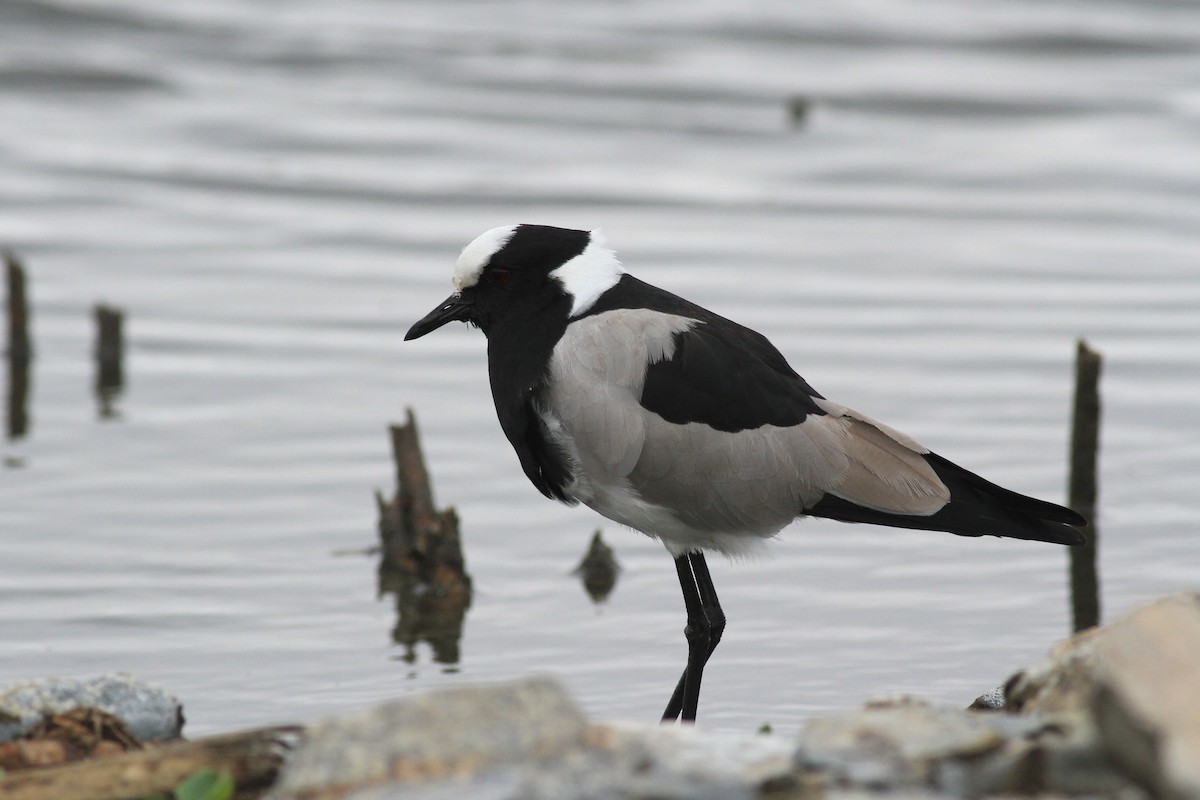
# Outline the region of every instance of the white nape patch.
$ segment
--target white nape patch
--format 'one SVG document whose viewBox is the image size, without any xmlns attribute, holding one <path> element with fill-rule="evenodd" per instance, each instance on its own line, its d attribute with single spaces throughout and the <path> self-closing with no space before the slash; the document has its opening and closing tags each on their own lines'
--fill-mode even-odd
<svg viewBox="0 0 1200 800">
<path fill-rule="evenodd" d="M 575 318 L 589 309 L 609 289 L 617 283 L 625 272 L 614 251 L 605 246 L 605 238 L 599 228 L 590 232 L 589 243 L 584 251 L 549 273 L 550 277 L 558 279 L 564 290 L 574 299 L 569 317 Z"/>
<path fill-rule="evenodd" d="M 451 282 L 456 292 L 460 292 L 477 284 L 484 268 L 493 256 L 506 245 L 515 233 L 518 225 L 511 225 L 494 228 L 482 234 L 463 248 L 452 275 Z"/>
</svg>

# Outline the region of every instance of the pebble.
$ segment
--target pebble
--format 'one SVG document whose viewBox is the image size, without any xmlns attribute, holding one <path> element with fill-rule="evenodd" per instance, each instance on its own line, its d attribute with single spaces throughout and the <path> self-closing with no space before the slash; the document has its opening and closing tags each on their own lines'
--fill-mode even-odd
<svg viewBox="0 0 1200 800">
<path fill-rule="evenodd" d="M 0 693 L 0 742 L 10 741 L 28 731 L 46 716 L 65 712 L 78 707 L 92 707 L 101 709 L 121 719 L 132 734 L 142 741 L 170 740 L 180 736 L 184 722 L 181 703 L 177 697 L 161 688 L 125 673 L 110 673 L 82 679 L 51 677 L 31 680 L 11 685 Z"/>
</svg>

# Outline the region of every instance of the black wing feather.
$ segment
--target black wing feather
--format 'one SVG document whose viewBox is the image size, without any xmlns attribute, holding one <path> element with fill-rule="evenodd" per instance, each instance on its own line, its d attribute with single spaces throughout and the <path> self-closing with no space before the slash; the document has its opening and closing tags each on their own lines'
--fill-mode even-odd
<svg viewBox="0 0 1200 800">
<path fill-rule="evenodd" d="M 813 400 L 814 392 L 787 364 L 764 338 L 759 343 L 745 334 L 752 333 L 745 329 L 730 331 L 713 322 L 703 322 L 692 329 L 674 335 L 675 349 L 673 357 L 650 364 L 647 368 L 641 402 L 643 407 L 676 424 L 699 422 L 725 432 L 734 432 L 769 425 L 784 427 L 800 424 L 808 415 L 825 413 Z"/>
<path fill-rule="evenodd" d="M 644 308 L 697 320 L 699 324 L 674 336 L 674 356 L 648 365 L 641 400 L 642 406 L 675 424 L 699 422 L 729 433 L 768 425 L 787 426 L 799 424 L 810 414 L 825 414 L 813 399 L 822 397 L 790 367 L 783 355 L 761 334 L 627 274 L 587 312 L 587 316 L 622 308 Z"/>
<path fill-rule="evenodd" d="M 950 491 L 951 501 L 936 513 L 928 516 L 901 515 L 869 509 L 828 494 L 804 514 L 849 522 L 857 522 L 915 529 L 943 531 L 966 536 L 989 535 L 1070 545 L 1082 545 L 1085 541 L 1084 535 L 1073 526 L 1087 526 L 1087 520 L 1070 509 L 1005 489 L 931 452 L 924 456 Z"/>
</svg>

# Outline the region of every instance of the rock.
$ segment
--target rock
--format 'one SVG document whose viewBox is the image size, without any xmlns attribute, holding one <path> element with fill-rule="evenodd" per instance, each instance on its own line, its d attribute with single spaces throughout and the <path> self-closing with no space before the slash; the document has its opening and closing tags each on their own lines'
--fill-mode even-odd
<svg viewBox="0 0 1200 800">
<path fill-rule="evenodd" d="M 506 800 L 588 800 L 596 797 L 629 800 L 748 800 L 757 796 L 761 785 L 789 785 L 793 782 L 790 743 L 774 737 L 715 732 L 693 727 L 666 727 L 656 724 L 591 726 L 587 745 L 562 759 L 534 770 L 520 770 L 508 794 L 495 795 Z M 465 796 L 478 796 L 472 791 Z"/>
<path fill-rule="evenodd" d="M 318 800 L 337 797 L 358 800 L 469 798 L 492 800 L 567 800 L 602 797 L 615 799 L 752 798 L 762 783 L 790 778 L 790 744 L 772 737 L 733 736 L 658 726 L 590 725 L 559 685 L 542 679 L 481 687 L 463 687 L 428 693 L 318 724 L 308 731 L 269 796 L 270 800 Z"/>
<path fill-rule="evenodd" d="M 9 741 L 27 732 L 48 716 L 83 707 L 97 708 L 119 718 L 136 738 L 142 741 L 158 741 L 179 738 L 184 722 L 181 702 L 173 694 L 130 675 L 114 672 L 86 679 L 44 678 L 12 685 L 0 693 L 0 742 Z"/>
<path fill-rule="evenodd" d="M 1004 684 L 1005 702 L 1007 710 L 1022 713 L 1049 713 L 1087 709 L 1095 689 L 1094 678 L 1098 670 L 1098 641 L 1108 628 L 1092 628 L 1057 644 L 1051 651 L 1050 659 L 1040 665 L 1015 674 Z"/>
<path fill-rule="evenodd" d="M 937 788 L 935 779 L 939 764 L 956 759 L 975 759 L 1003 748 L 1006 740 L 979 716 L 953 709 L 940 709 L 915 701 L 904 701 L 894 704 L 870 706 L 864 710 L 815 719 L 807 726 L 796 758 L 799 766 L 828 773 L 840 784 L 869 789 L 928 786 Z"/>
<path fill-rule="evenodd" d="M 1158 600 L 1109 625 L 1080 634 L 1055 648 L 1048 663 L 1011 678 L 1006 691 L 1011 704 L 1023 712 L 1074 709 L 1090 713 L 1101 747 L 1112 763 L 1156 797 L 1200 798 L 1200 647 L 1200 595 L 1186 594 Z"/>
<path fill-rule="evenodd" d="M 1200 669 L 1200 595 L 1186 595 L 1168 598 L 1141 609 L 1116 625 L 1099 644 L 1104 655 L 1091 708 L 1101 740 L 1111 757 L 1151 792 L 1159 796 L 1200 797 Z"/>
<path fill-rule="evenodd" d="M 462 780 L 494 766 L 518 761 L 550 758 L 581 746 L 587 728 L 581 711 L 557 686 L 543 679 L 496 687 L 462 687 L 427 693 L 320 723 L 307 730 L 295 753 L 289 758 L 272 797 L 298 797 L 343 796 L 348 789 L 401 781 Z"/>
<path fill-rule="evenodd" d="M 1007 702 L 1004 687 L 997 687 L 977 697 L 968 708 L 969 710 L 982 711 L 1003 711 L 1008 710 Z"/>
<path fill-rule="evenodd" d="M 814 720 L 806 729 L 795 761 L 802 770 L 823 776 L 826 787 L 837 790 L 934 792 L 955 797 L 1051 792 L 1065 794 L 1111 793 L 1124 790 L 1129 782 L 1106 764 L 1088 717 L 1082 713 L 1046 718 L 935 707 L 918 701 L 908 700 L 873 705 L 859 711 Z"/>
<path fill-rule="evenodd" d="M 141 749 L 143 744 L 128 728 L 121 719 L 112 714 L 90 706 L 80 706 L 68 711 L 47 716 L 17 740 L 0 743 L 0 770 L 9 771 L 131 751 Z"/>
<path fill-rule="evenodd" d="M 1030 757 L 1038 761 L 1044 777 L 1040 784 L 1046 791 L 1069 795 L 1095 795 L 1120 796 L 1128 800 L 1145 796 L 1123 773 L 1115 768 L 1101 747 L 1090 717 L 1082 712 L 1051 716 L 1034 742 L 1036 748 Z"/>
<path fill-rule="evenodd" d="M 816 720 L 808 726 L 797 761 L 802 770 L 823 780 L 826 791 L 936 792 L 956 797 L 977 797 L 998 794 L 1120 795 L 1125 798 L 1200 798 L 1200 608 L 1200 596 L 1191 594 L 1162 599 L 1109 625 L 1084 632 L 1055 647 L 1049 661 L 1008 680 L 1001 699 L 994 691 L 974 701 L 971 710 L 942 709 L 910 701 L 878 704 L 856 712 Z"/>
</svg>

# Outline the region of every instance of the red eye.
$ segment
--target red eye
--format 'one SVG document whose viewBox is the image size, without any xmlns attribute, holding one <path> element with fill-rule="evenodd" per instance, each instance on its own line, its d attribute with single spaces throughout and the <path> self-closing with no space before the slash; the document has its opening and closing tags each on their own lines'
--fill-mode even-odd
<svg viewBox="0 0 1200 800">
<path fill-rule="evenodd" d="M 502 268 L 493 268 L 488 270 L 485 276 L 486 280 L 491 284 L 497 286 L 503 286 L 509 281 L 510 275 L 510 270 Z"/>
</svg>

